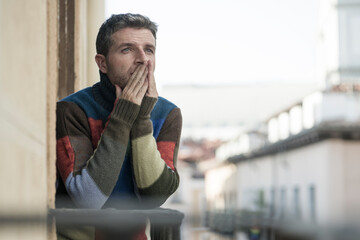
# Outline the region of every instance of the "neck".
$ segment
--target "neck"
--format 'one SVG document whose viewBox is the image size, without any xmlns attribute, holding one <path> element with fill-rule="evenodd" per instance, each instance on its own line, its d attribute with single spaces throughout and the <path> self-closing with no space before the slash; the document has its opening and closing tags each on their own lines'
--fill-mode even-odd
<svg viewBox="0 0 360 240">
<path fill-rule="evenodd" d="M 100 71 L 100 82 L 95 84 L 93 87 L 93 93 L 96 101 L 109 111 L 112 111 L 114 103 L 116 96 L 115 88 L 106 74 L 105 74 Z"/>
</svg>

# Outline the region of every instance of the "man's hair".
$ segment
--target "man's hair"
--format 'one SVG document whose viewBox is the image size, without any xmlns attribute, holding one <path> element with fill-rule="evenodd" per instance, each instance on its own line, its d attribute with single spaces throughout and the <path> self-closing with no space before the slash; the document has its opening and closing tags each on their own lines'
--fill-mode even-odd
<svg viewBox="0 0 360 240">
<path fill-rule="evenodd" d="M 120 30 L 128 27 L 133 28 L 144 28 L 150 30 L 156 41 L 157 24 L 153 22 L 147 17 L 139 14 L 134 14 L 128 13 L 126 14 L 121 14 L 113 15 L 103 23 L 99 30 L 96 41 L 96 47 L 97 53 L 102 55 L 107 56 L 109 49 L 113 43 L 111 38 L 112 34 Z"/>
</svg>

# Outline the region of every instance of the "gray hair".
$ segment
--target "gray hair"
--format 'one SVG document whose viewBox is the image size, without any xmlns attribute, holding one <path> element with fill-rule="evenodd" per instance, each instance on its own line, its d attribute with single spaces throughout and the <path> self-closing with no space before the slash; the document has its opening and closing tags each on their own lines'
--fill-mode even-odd
<svg viewBox="0 0 360 240">
<path fill-rule="evenodd" d="M 107 56 L 109 49 L 113 43 L 111 38 L 112 34 L 120 30 L 128 27 L 133 28 L 144 28 L 150 30 L 156 41 L 157 24 L 153 22 L 147 17 L 139 14 L 134 14 L 128 13 L 126 14 L 121 14 L 113 15 L 103 23 L 99 30 L 96 41 L 96 47 L 97 53 L 102 55 Z"/>
</svg>

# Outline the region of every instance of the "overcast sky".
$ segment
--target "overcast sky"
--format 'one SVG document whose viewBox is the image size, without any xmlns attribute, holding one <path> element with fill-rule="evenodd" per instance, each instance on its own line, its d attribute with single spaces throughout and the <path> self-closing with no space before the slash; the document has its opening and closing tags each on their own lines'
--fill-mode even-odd
<svg viewBox="0 0 360 240">
<path fill-rule="evenodd" d="M 155 75 L 159 92 L 163 96 L 174 102 L 182 109 L 184 130 L 189 128 L 189 136 L 196 135 L 202 137 L 204 133 L 197 132 L 190 126 L 231 126 L 228 131 L 221 130 L 226 138 L 231 138 L 240 132 L 233 127 L 262 121 L 281 109 L 297 102 L 318 84 L 314 78 L 315 66 L 318 0 L 223 0 L 219 1 L 207 0 L 185 0 L 179 1 L 151 0 L 127 1 L 107 0 L 106 17 L 118 13 L 140 13 L 147 16 L 159 25 L 157 44 L 157 61 Z M 192 89 L 185 86 L 173 87 L 165 85 L 183 85 L 217 86 L 213 88 L 200 88 Z M 243 87 L 229 88 L 229 85 L 248 85 Z M 214 127 L 214 134 L 219 137 L 219 131 Z M 207 127 L 206 134 L 212 134 Z M 187 134 L 183 129 L 183 137 Z"/>
<path fill-rule="evenodd" d="M 147 16 L 159 25 L 157 45 L 157 68 L 155 73 L 158 84 L 192 84 L 199 85 L 242 84 L 265 82 L 309 83 L 314 82 L 316 29 L 317 0 L 223 0 L 219 1 L 207 0 L 187 0 L 177 1 L 155 0 L 122 1 L 114 0 L 106 0 L 106 17 L 118 13 L 140 13 Z"/>
</svg>

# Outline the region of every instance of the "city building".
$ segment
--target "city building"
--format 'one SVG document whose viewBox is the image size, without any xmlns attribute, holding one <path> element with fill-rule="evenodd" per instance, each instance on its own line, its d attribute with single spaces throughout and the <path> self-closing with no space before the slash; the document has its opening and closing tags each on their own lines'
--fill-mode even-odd
<svg viewBox="0 0 360 240">
<path fill-rule="evenodd" d="M 322 88 L 305 95 L 298 101 L 292 103 L 263 121 L 266 126 L 243 132 L 238 138 L 218 148 L 216 155 L 216 164 L 202 164 L 201 168 L 205 173 L 205 181 L 207 208 L 209 216 L 208 224 L 211 229 L 226 233 L 232 233 L 244 226 L 252 226 L 262 225 L 264 229 L 275 228 L 279 222 L 285 223 L 282 228 L 290 227 L 288 223 L 314 224 L 309 232 L 303 232 L 304 235 L 316 232 L 315 226 L 326 227 L 359 222 L 360 206 L 359 183 L 360 179 L 358 158 L 360 151 L 360 32 L 356 29 L 360 24 L 360 1 L 324 0 L 319 2 L 319 10 L 317 74 L 318 80 L 323 81 Z M 273 232 L 267 232 L 264 239 L 277 239 Z M 251 216 L 247 222 L 239 222 L 237 216 Z M 293 231 L 301 237 L 301 224 Z M 260 217 L 269 221 L 260 223 Z"/>
</svg>

